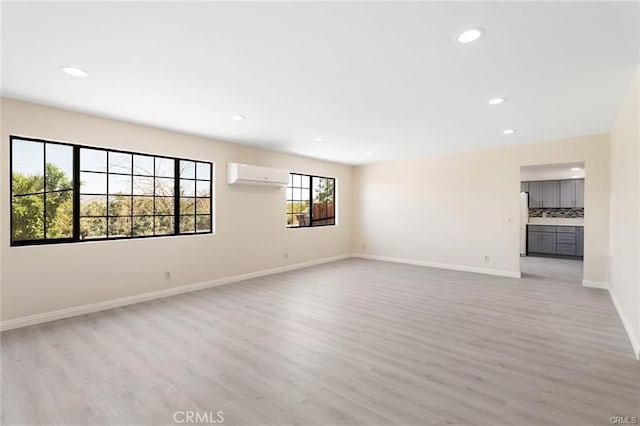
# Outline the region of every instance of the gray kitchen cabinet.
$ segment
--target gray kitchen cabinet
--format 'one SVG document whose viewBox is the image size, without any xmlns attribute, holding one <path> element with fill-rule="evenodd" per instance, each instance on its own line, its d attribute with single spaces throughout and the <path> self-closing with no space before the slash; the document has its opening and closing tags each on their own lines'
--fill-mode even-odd
<svg viewBox="0 0 640 426">
<path fill-rule="evenodd" d="M 558 255 L 571 256 L 575 256 L 576 254 L 576 246 L 573 244 L 559 244 L 561 243 L 557 244 L 557 253 Z"/>
<path fill-rule="evenodd" d="M 584 255 L 584 227 L 577 227 L 576 232 L 576 244 L 575 255 L 578 256 L 583 257 Z"/>
<path fill-rule="evenodd" d="M 563 208 L 574 207 L 576 200 L 576 184 L 575 180 L 561 180 L 560 183 L 560 207 Z"/>
<path fill-rule="evenodd" d="M 565 208 L 584 207 L 584 179 L 573 179 L 569 180 L 563 180 L 559 182 L 560 198 L 560 207 Z"/>
<path fill-rule="evenodd" d="M 543 232 L 542 235 L 542 249 L 541 253 L 548 254 L 556 254 L 557 250 L 556 243 L 556 233 L 551 233 Z"/>
<path fill-rule="evenodd" d="M 559 193 L 559 181 L 542 181 L 542 207 L 547 208 L 556 208 L 560 206 Z"/>
<path fill-rule="evenodd" d="M 530 226 L 528 230 L 527 239 L 527 244 L 528 252 L 532 253 L 549 254 L 556 254 L 557 249 L 556 246 L 556 238 L 555 227 L 551 226 Z M 545 231 L 552 231 L 550 232 L 542 232 Z"/>
<path fill-rule="evenodd" d="M 529 192 L 529 182 L 521 181 L 520 193 L 521 192 Z"/>
<path fill-rule="evenodd" d="M 527 244 L 528 252 L 535 253 L 542 253 L 542 234 L 543 233 L 529 230 L 527 238 Z"/>
<path fill-rule="evenodd" d="M 529 182 L 529 207 L 542 207 L 543 195 L 542 186 L 542 182 L 538 181 Z"/>
<path fill-rule="evenodd" d="M 584 179 L 578 179 L 575 181 L 576 187 L 575 189 L 576 193 L 575 201 L 574 207 L 583 208 L 584 206 L 584 195 L 585 183 Z"/>
</svg>

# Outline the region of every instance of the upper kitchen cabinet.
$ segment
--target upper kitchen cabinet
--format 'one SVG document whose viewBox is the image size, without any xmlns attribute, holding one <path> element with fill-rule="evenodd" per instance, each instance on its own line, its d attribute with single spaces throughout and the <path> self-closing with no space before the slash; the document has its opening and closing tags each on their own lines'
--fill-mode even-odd
<svg viewBox="0 0 640 426">
<path fill-rule="evenodd" d="M 542 207 L 547 208 L 555 208 L 560 207 L 559 186 L 559 181 L 542 181 Z"/>
<path fill-rule="evenodd" d="M 529 207 L 533 207 L 537 208 L 542 207 L 543 196 L 542 185 L 542 181 L 533 181 L 529 183 Z"/>
<path fill-rule="evenodd" d="M 574 182 L 576 182 L 576 200 L 575 207 L 584 208 L 584 195 L 585 183 L 584 179 L 578 179 Z"/>
<path fill-rule="evenodd" d="M 565 208 L 580 207 L 584 207 L 584 179 L 574 179 L 570 180 L 564 180 L 560 181 L 560 207 Z"/>
</svg>

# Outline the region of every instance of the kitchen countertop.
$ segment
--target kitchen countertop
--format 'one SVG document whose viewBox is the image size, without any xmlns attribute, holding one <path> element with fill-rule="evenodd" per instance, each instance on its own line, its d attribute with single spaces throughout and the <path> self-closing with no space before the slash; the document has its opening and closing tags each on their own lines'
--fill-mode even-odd
<svg viewBox="0 0 640 426">
<path fill-rule="evenodd" d="M 538 225 L 561 226 L 584 226 L 584 218 L 575 219 L 577 218 L 547 218 L 535 217 L 529 219 L 528 225 Z"/>
</svg>

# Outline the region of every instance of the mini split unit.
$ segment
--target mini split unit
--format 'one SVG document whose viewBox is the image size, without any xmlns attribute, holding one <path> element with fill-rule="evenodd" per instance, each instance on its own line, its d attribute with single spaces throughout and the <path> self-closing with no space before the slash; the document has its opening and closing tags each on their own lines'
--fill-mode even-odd
<svg viewBox="0 0 640 426">
<path fill-rule="evenodd" d="M 289 171 L 285 170 L 245 164 L 233 163 L 228 163 L 227 172 L 227 184 L 234 184 L 256 185 L 267 186 L 280 186 L 287 185 L 289 181 Z"/>
</svg>

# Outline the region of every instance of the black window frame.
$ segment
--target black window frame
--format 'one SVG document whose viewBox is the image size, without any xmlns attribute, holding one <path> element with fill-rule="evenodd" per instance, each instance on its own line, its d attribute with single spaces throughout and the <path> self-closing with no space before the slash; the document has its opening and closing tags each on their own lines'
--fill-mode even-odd
<svg viewBox="0 0 640 426">
<path fill-rule="evenodd" d="M 96 146 L 92 146 L 68 142 L 16 135 L 9 135 L 9 190 L 10 243 L 11 247 L 104 241 L 110 241 L 181 236 L 205 235 L 214 233 L 214 179 L 215 163 L 210 161 L 199 160 L 148 153 L 130 151 Z M 155 215 L 155 190 L 153 195 L 154 201 L 154 231 L 155 229 L 155 218 L 162 216 L 173 217 L 173 233 L 154 235 L 133 235 L 133 218 L 141 215 L 133 215 L 133 188 L 131 195 L 131 228 L 131 235 L 112 237 L 88 238 L 82 238 L 80 232 L 80 213 L 81 207 L 80 203 L 81 189 L 80 172 L 80 149 L 86 149 L 131 155 L 133 160 L 134 156 L 146 156 L 154 158 L 154 173 L 151 177 L 156 178 L 155 158 L 163 158 L 174 162 L 174 174 L 173 178 L 174 182 L 173 199 L 173 215 Z M 69 238 L 46 239 L 46 230 L 42 239 L 20 240 L 14 240 L 13 145 L 15 140 L 70 146 L 73 150 L 72 190 L 73 194 L 73 236 Z M 205 231 L 197 231 L 197 213 L 193 232 L 180 232 L 180 182 L 179 167 L 181 160 L 196 163 L 209 164 L 209 229 Z M 105 174 L 108 182 L 110 173 L 107 161 Z M 109 204 L 108 187 L 107 192 L 103 194 L 107 199 L 107 209 Z M 42 178 L 46 180 L 46 153 L 45 156 L 45 174 Z M 109 226 L 109 218 L 108 213 L 105 217 L 107 221 L 107 230 Z M 131 174 L 132 180 L 135 175 L 132 167 Z M 44 220 L 46 224 L 46 202 Z M 208 179 L 198 179 L 204 183 Z M 198 198 L 196 194 L 193 198 Z"/>
<path fill-rule="evenodd" d="M 291 182 L 293 182 L 293 176 L 296 175 L 302 177 L 309 177 L 309 200 L 308 198 L 309 206 L 309 224 L 293 226 L 287 223 L 286 228 L 288 229 L 309 228 L 313 228 L 329 226 L 337 226 L 337 217 L 336 213 L 337 209 L 337 193 L 336 178 L 332 177 L 307 174 L 308 173 L 289 172 Z M 316 219 L 313 216 L 313 184 L 314 179 L 326 179 L 332 181 L 333 193 L 333 216 Z M 296 189 L 306 189 L 306 188 L 287 185 L 286 190 L 288 192 L 289 188 Z M 321 221 L 328 221 L 333 219 L 333 223 L 314 224 L 314 221 L 320 222 Z M 285 213 L 287 217 L 296 213 L 291 213 L 287 210 Z M 288 206 L 289 201 L 290 201 L 287 195 L 285 195 L 285 200 Z M 308 201 L 301 199 L 291 200 L 294 201 Z"/>
</svg>

